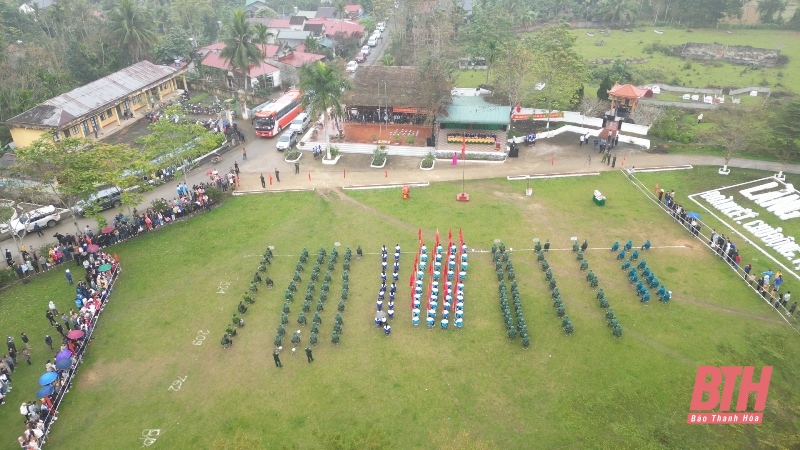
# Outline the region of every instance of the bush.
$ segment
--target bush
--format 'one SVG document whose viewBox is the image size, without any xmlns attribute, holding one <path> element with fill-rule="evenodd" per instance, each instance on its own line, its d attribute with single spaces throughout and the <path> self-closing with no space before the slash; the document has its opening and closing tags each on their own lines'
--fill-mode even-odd
<svg viewBox="0 0 800 450">
<path fill-rule="evenodd" d="M 421 166 L 424 168 L 429 168 L 433 167 L 435 158 L 434 159 L 434 155 L 431 151 L 423 160 Z"/>
<path fill-rule="evenodd" d="M 340 151 L 338 147 L 336 146 L 331 146 L 330 149 L 330 154 L 332 159 L 334 159 L 338 156 Z"/>
<path fill-rule="evenodd" d="M 15 272 L 10 268 L 0 270 L 0 287 L 6 286 L 12 283 L 16 276 Z"/>
<path fill-rule="evenodd" d="M 388 155 L 388 152 L 380 149 L 381 148 L 376 148 L 373 153 L 372 165 L 377 166 L 383 165 L 385 162 Z"/>
<path fill-rule="evenodd" d="M 687 122 L 686 117 L 682 111 L 676 108 L 667 108 L 658 120 L 651 126 L 651 135 L 670 141 L 675 141 L 686 144 L 691 142 L 693 138 L 693 131 Z"/>
<path fill-rule="evenodd" d="M 297 159 L 300 155 L 301 154 L 299 150 L 295 148 L 286 152 L 285 157 L 286 160 L 293 160 Z"/>
</svg>

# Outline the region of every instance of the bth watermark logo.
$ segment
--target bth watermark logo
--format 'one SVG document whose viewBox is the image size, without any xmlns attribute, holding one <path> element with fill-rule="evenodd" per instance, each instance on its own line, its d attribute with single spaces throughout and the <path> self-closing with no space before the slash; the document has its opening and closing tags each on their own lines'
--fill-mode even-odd
<svg viewBox="0 0 800 450">
<path fill-rule="evenodd" d="M 691 412 L 687 415 L 687 424 L 762 424 L 763 412 L 767 398 L 772 370 L 771 366 L 762 367 L 759 381 L 754 381 L 754 366 L 699 366 L 697 373 L 690 408 Z M 730 412 L 734 392 L 738 378 L 741 378 L 738 396 L 735 407 L 735 412 Z M 753 411 L 747 411 L 748 400 L 751 393 L 755 393 L 756 398 Z"/>
</svg>

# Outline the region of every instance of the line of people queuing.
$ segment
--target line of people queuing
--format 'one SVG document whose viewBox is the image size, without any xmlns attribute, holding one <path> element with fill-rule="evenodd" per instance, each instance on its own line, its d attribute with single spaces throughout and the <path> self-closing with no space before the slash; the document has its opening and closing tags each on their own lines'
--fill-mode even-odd
<svg viewBox="0 0 800 450">
<path fill-rule="evenodd" d="M 756 289 L 758 293 L 776 309 L 782 308 L 789 316 L 794 314 L 797 308 L 797 301 L 790 304 L 791 292 L 781 293 L 780 289 L 783 282 L 783 277 L 780 271 L 774 272 L 770 269 L 759 274 L 752 272 L 752 265 L 748 263 L 743 267 L 739 267 L 742 260 L 736 244 L 729 238 L 713 229 L 709 238 L 709 245 L 714 252 L 737 272 L 741 270 L 747 282 Z M 675 201 L 675 190 L 666 191 L 657 187 L 658 200 L 666 206 L 674 219 L 696 237 L 700 233 L 701 225 L 697 215 L 692 214 Z"/>
<path fill-rule="evenodd" d="M 90 253 L 86 258 L 85 281 L 80 281 L 76 287 L 75 307 L 70 309 L 68 314 L 59 312 L 54 302 L 50 301 L 45 314 L 50 326 L 61 335 L 61 344 L 54 348 L 52 336 L 45 334 L 45 343 L 53 356 L 44 363 L 45 374 L 40 377 L 40 385 L 45 377 L 49 382 L 38 391 L 35 399 L 22 402 L 19 410 L 26 428 L 18 439 L 20 447 L 27 450 L 39 450 L 44 443 L 50 428 L 58 417 L 58 407 L 69 387 L 100 314 L 112 290 L 114 278 L 120 268 L 117 261 L 107 253 Z M 16 360 L 7 354 L 0 365 L 0 400 L 3 404 L 12 389 L 10 374 L 16 370 Z M 30 356 L 30 339 L 23 331 L 20 335 L 25 348 L 23 350 L 28 366 L 33 365 Z M 10 353 L 16 353 L 16 345 L 13 338 L 9 335 L 6 342 Z M 63 328 L 56 318 L 60 315 L 64 324 Z M 47 377 L 52 371 L 56 376 Z"/>
</svg>

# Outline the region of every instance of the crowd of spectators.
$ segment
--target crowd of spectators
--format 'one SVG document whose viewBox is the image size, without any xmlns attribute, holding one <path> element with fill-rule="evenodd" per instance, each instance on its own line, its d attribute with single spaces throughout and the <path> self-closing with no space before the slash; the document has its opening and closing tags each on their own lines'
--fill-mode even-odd
<svg viewBox="0 0 800 450">
<path fill-rule="evenodd" d="M 729 237 L 712 229 L 711 234 L 707 237 L 709 246 L 715 254 L 729 265 L 741 276 L 768 302 L 777 310 L 788 317 L 795 314 L 797 307 L 797 302 L 791 302 L 791 291 L 781 290 L 783 278 L 781 271 L 773 272 L 771 268 L 761 272 L 753 271 L 752 265 L 748 263 L 742 267 L 741 263 L 742 259 L 737 246 Z M 702 227 L 698 214 L 687 211 L 684 207 L 676 202 L 674 189 L 668 192 L 656 187 L 657 197 L 674 219 L 696 237 L 702 235 L 701 231 Z"/>
<path fill-rule="evenodd" d="M 87 224 L 83 232 L 62 234 L 58 232 L 53 235 L 57 242 L 52 245 L 44 245 L 38 248 L 28 248 L 23 244 L 16 259 L 10 249 L 5 247 L 5 257 L 7 266 L 13 270 L 19 279 L 25 282 L 33 275 L 73 261 L 76 266 L 85 266 L 89 247 L 93 245 L 102 248 L 156 229 L 191 214 L 209 209 L 214 205 L 214 201 L 207 191 L 211 188 L 218 188 L 226 192 L 230 184 L 228 177 L 219 177 L 212 182 L 202 183 L 189 187 L 184 184 L 178 184 L 177 196 L 172 199 L 163 198 L 155 202 L 142 213 L 134 209 L 132 215 L 117 214 L 109 225 L 96 232 Z"/>
<path fill-rule="evenodd" d="M 114 281 L 119 272 L 118 262 L 111 255 L 97 251 L 91 251 L 82 257 L 86 279 L 77 283 L 74 307 L 69 309 L 69 313 L 59 312 L 55 302 L 50 301 L 45 316 L 50 326 L 56 331 L 51 334 L 61 337 L 60 344 L 54 345 L 50 334 L 45 334 L 45 342 L 52 356 L 44 364 L 42 368 L 45 372 L 40 378 L 41 389 L 20 405 L 19 411 L 22 416 L 25 428 L 22 435 L 17 438 L 20 447 L 27 450 L 36 450 L 41 448 L 45 441 L 52 423 L 58 419 L 58 408 L 67 392 L 80 363 L 86 346 L 90 341 L 99 316 L 111 293 Z M 11 374 L 19 367 L 15 357 L 17 348 L 13 338 L 10 334 L 6 340 L 10 355 L 6 355 L 0 363 L 0 400 L 4 405 L 11 390 Z M 24 346 L 23 353 L 29 366 L 36 366 L 31 362 L 29 338 L 23 331 L 20 335 Z M 57 320 L 60 315 L 64 326 Z M 50 382 L 44 384 L 43 379 Z M 55 375 L 49 376 L 52 371 Z"/>
</svg>

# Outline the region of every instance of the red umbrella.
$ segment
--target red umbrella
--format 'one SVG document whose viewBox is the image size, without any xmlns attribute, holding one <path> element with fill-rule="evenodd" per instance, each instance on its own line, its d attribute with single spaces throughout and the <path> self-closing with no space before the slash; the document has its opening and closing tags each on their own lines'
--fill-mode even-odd
<svg viewBox="0 0 800 450">
<path fill-rule="evenodd" d="M 112 226 L 106 226 L 100 231 L 105 234 L 105 233 L 109 233 L 113 232 L 115 228 Z"/>
<path fill-rule="evenodd" d="M 66 334 L 68 339 L 79 339 L 84 336 L 84 332 L 81 330 L 73 330 Z"/>
<path fill-rule="evenodd" d="M 90 253 L 96 253 L 98 252 L 100 248 L 98 245 L 92 244 L 87 247 L 87 252 Z"/>
<path fill-rule="evenodd" d="M 209 169 L 206 171 L 206 175 L 209 175 L 213 173 L 213 169 Z"/>
</svg>

